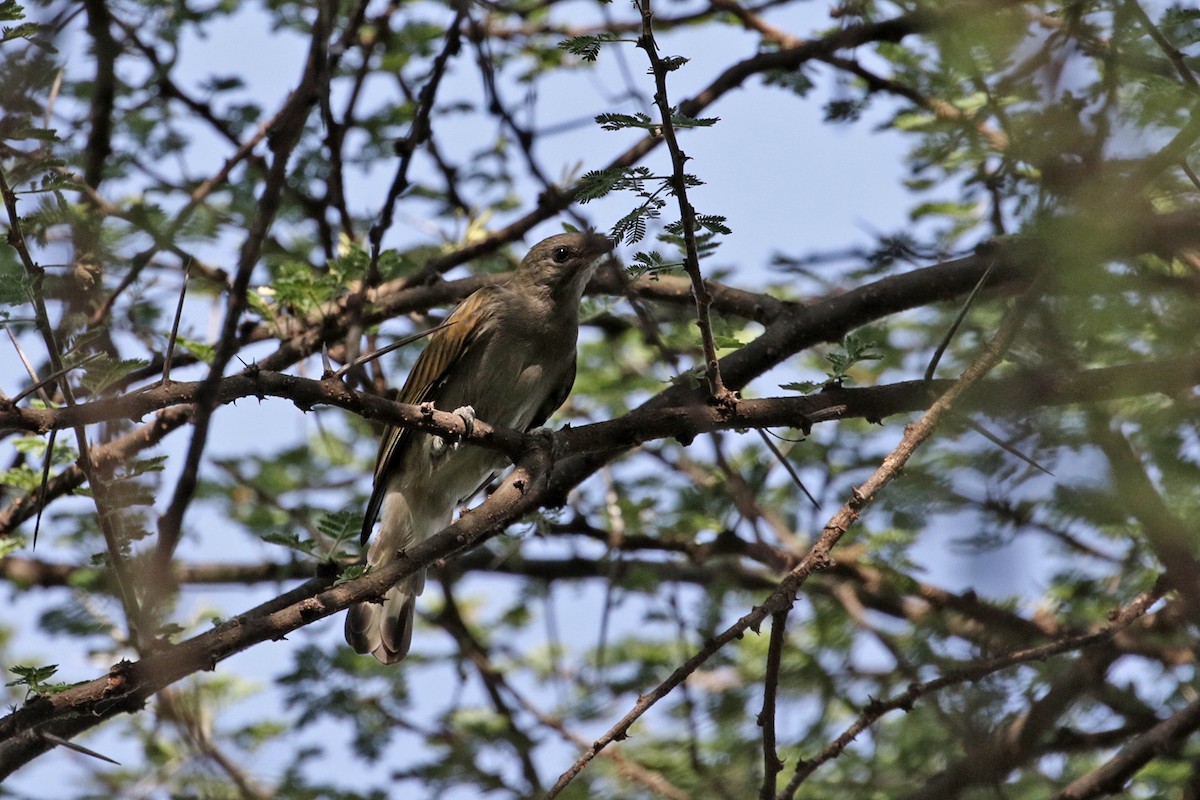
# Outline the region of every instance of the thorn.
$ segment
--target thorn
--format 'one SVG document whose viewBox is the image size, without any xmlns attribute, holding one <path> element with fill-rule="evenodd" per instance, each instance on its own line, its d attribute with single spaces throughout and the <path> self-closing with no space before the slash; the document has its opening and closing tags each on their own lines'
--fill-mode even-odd
<svg viewBox="0 0 1200 800">
<path fill-rule="evenodd" d="M 334 372 L 330 358 L 327 343 L 322 343 L 321 350 L 321 354 L 323 370 L 322 379 L 333 376 Z"/>
<path fill-rule="evenodd" d="M 183 279 L 179 297 L 164 359 L 163 371 L 161 382 L 164 386 L 170 383 L 170 375 L 174 352 L 176 345 L 192 264 L 190 257 L 185 267 Z"/>
<path fill-rule="evenodd" d="M 64 747 L 92 757 L 115 765 L 120 766 L 120 762 L 106 756 L 95 751 L 75 743 L 51 733 L 43 731 L 40 735 L 45 740 L 55 745 Z"/>
<path fill-rule="evenodd" d="M 968 417 L 964 422 L 973 430 L 1000 448 L 1022 461 L 1049 476 L 1054 477 L 1052 472 L 1029 456 L 1016 449 L 1015 445 L 1002 439 Z"/>
<path fill-rule="evenodd" d="M 756 430 L 768 448 L 787 472 L 793 481 L 809 500 L 815 508 L 820 509 L 819 504 L 815 497 L 810 493 L 803 483 L 794 467 L 788 459 L 772 441 L 764 429 L 758 427 Z"/>
</svg>

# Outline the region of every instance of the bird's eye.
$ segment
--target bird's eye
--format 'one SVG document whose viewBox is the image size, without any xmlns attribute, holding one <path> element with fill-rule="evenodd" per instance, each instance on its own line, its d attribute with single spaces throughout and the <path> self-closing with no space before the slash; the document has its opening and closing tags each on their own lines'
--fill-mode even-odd
<svg viewBox="0 0 1200 800">
<path fill-rule="evenodd" d="M 551 254 L 552 258 L 555 263 L 562 264 L 566 262 L 571 257 L 572 253 L 571 248 L 565 246 L 555 247 Z"/>
</svg>

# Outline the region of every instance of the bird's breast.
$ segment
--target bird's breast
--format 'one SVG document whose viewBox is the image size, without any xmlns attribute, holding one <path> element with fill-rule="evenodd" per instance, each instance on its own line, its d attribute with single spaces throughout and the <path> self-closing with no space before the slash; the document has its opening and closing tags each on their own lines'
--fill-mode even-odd
<svg viewBox="0 0 1200 800">
<path fill-rule="evenodd" d="M 536 415 L 552 398 L 562 393 L 564 383 L 573 378 L 574 338 L 569 339 L 570 348 L 550 346 L 518 336 L 493 335 L 472 351 L 447 379 L 434 402 L 439 410 L 451 411 L 463 406 L 472 406 L 476 418 L 495 426 L 524 430 L 528 428 Z M 435 444 L 433 436 L 417 435 L 407 453 L 404 470 L 406 486 L 415 489 L 413 502 L 438 510 L 463 502 L 491 475 L 506 465 L 506 459 L 496 452 L 473 446 L 450 448 Z"/>
<path fill-rule="evenodd" d="M 477 417 L 496 425 L 524 429 L 550 398 L 558 393 L 574 363 L 575 339 L 573 329 L 569 336 L 562 333 L 539 336 L 512 335 L 501 333 L 492 337 L 478 354 L 478 367 L 468 372 L 455 402 L 473 405 Z"/>
</svg>

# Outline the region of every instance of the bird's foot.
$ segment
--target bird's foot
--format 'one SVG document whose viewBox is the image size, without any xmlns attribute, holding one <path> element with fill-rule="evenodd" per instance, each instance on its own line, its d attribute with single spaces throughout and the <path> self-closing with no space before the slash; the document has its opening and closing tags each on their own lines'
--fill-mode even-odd
<svg viewBox="0 0 1200 800">
<path fill-rule="evenodd" d="M 460 417 L 464 425 L 464 434 L 450 446 L 453 450 L 457 450 L 461 445 L 462 441 L 472 435 L 475 421 L 475 412 L 472 406 L 465 405 L 455 409 L 452 413 Z"/>
<path fill-rule="evenodd" d="M 446 437 L 434 435 L 431 447 L 433 455 L 440 456 L 448 450 L 454 451 L 460 448 L 463 439 L 469 437 L 473 431 L 475 416 L 474 409 L 469 404 L 455 409 L 452 413 L 458 416 L 463 422 L 465 430 L 463 435 L 448 443 Z"/>
<path fill-rule="evenodd" d="M 554 433 L 549 427 L 539 426 L 539 427 L 531 429 L 526 432 L 526 436 L 532 437 L 536 442 L 535 446 L 544 448 L 552 453 L 552 457 L 556 456 L 555 449 L 556 441 Z"/>
</svg>

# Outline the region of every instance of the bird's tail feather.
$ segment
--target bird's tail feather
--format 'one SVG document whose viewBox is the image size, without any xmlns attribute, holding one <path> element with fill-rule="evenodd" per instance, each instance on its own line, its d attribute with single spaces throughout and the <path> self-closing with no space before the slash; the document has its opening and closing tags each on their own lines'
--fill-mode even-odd
<svg viewBox="0 0 1200 800">
<path fill-rule="evenodd" d="M 372 655 L 383 664 L 393 664 L 403 659 L 410 650 L 414 623 L 415 596 L 419 591 L 411 579 L 402 582 L 388 591 L 383 598 L 382 603 L 364 602 L 351 607 L 348 611 L 345 624 L 345 637 L 348 644 L 358 653 Z M 420 583 L 424 583 L 422 573 Z"/>
</svg>

